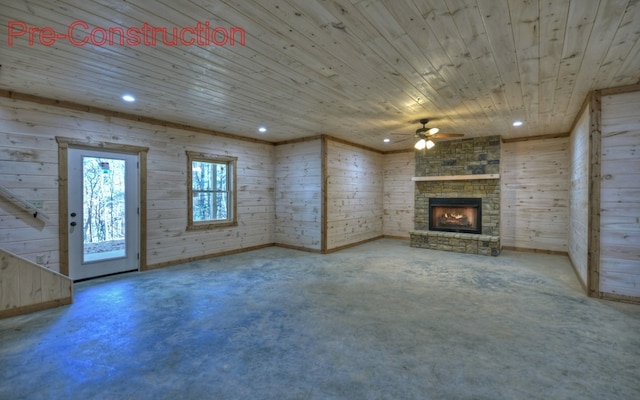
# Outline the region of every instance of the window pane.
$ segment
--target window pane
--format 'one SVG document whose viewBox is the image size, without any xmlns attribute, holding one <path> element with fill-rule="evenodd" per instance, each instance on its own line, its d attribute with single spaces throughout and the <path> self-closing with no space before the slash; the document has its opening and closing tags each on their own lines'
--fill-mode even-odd
<svg viewBox="0 0 640 400">
<path fill-rule="evenodd" d="M 228 194 L 224 192 L 200 192 L 198 193 L 194 193 L 193 200 L 193 221 L 195 222 L 217 220 L 225 220 L 228 218 L 227 205 Z"/>
<path fill-rule="evenodd" d="M 216 206 L 217 206 L 214 219 L 224 220 L 228 219 L 228 215 L 227 210 L 228 210 L 227 203 L 227 192 L 219 192 L 215 193 L 216 197 Z"/>
<path fill-rule="evenodd" d="M 214 194 L 209 192 L 203 193 L 194 193 L 193 198 L 193 222 L 212 220 L 212 214 L 214 205 L 213 202 Z"/>
<path fill-rule="evenodd" d="M 214 164 L 216 169 L 215 180 L 216 180 L 215 185 L 216 190 L 221 191 L 227 191 L 227 164 Z"/>
<path fill-rule="evenodd" d="M 116 159 L 88 157 L 84 155 L 83 160 L 83 224 L 84 262 L 94 261 L 125 256 L 125 242 L 126 238 L 125 221 L 126 216 L 125 209 L 126 196 L 125 191 L 125 171 L 126 165 L 124 160 Z"/>
<path fill-rule="evenodd" d="M 214 165 L 211 163 L 196 161 L 192 161 L 192 190 L 212 190 L 212 185 L 214 173 Z"/>
</svg>

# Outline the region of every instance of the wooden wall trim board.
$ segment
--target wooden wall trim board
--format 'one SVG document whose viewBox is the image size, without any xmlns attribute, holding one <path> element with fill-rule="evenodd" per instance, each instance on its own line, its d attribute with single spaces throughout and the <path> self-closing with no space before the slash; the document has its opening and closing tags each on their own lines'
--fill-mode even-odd
<svg viewBox="0 0 640 400">
<path fill-rule="evenodd" d="M 563 133 L 544 135 L 531 136 L 518 138 L 507 139 L 501 138 L 502 143 L 509 143 L 529 141 L 538 140 L 543 140 L 561 138 L 570 136 L 570 133 L 566 132 L 568 133 Z"/>
<path fill-rule="evenodd" d="M 607 293 L 601 293 L 600 296 L 601 299 L 608 300 L 616 301 L 640 305 L 640 298 L 636 297 L 629 296 L 623 295 L 619 295 Z"/>
<path fill-rule="evenodd" d="M 341 246 L 330 249 L 323 251 L 323 254 L 328 254 L 336 252 L 342 250 L 360 245 L 380 239 L 385 237 L 384 235 L 381 235 L 374 237 L 356 242 Z M 405 239 L 407 238 L 402 238 Z"/>
<path fill-rule="evenodd" d="M 359 148 L 363 150 L 369 151 L 380 154 L 385 154 L 381 151 L 358 143 L 354 143 L 350 141 L 332 136 L 330 135 L 324 135 L 327 139 L 332 141 L 335 142 Z"/>
<path fill-rule="evenodd" d="M 313 253 L 322 254 L 322 251 L 318 249 L 314 249 L 306 247 L 289 245 L 280 243 L 275 243 L 274 246 L 293 250 L 308 252 Z"/>
<path fill-rule="evenodd" d="M 568 256 L 568 252 L 566 251 L 561 251 L 541 249 L 529 248 L 513 246 L 502 246 L 503 250 L 523 252 L 542 254 Z"/>
<path fill-rule="evenodd" d="M 324 135 L 313 135 L 315 136 L 311 136 L 297 139 L 283 141 L 274 143 L 275 146 L 279 146 L 283 145 L 299 143 L 321 139 Z"/>
<path fill-rule="evenodd" d="M 600 285 L 599 281 L 600 267 L 600 198 L 601 176 L 601 144 L 602 140 L 601 129 L 601 91 L 594 91 L 591 96 L 589 104 L 590 122 L 589 147 L 590 151 L 589 188 L 589 213 L 588 230 L 589 234 L 588 243 L 588 267 L 587 272 L 588 292 L 589 296 L 595 297 L 599 297 L 600 293 Z"/>
<path fill-rule="evenodd" d="M 139 166 L 139 205 L 140 209 L 139 216 L 139 271 L 147 270 L 147 175 L 147 157 L 148 147 L 136 146 L 116 143 L 80 140 L 66 137 L 56 136 L 56 140 L 58 144 L 58 172 L 59 186 L 58 190 L 59 202 L 59 244 L 60 272 L 69 277 L 68 233 L 69 219 L 68 212 L 68 148 L 81 148 L 95 150 L 110 150 L 125 153 L 137 154 Z"/>
<path fill-rule="evenodd" d="M 274 243 L 270 243 L 266 244 L 225 251 L 186 258 L 163 262 L 150 265 L 147 266 L 146 270 L 152 270 L 182 264 L 208 259 L 252 251 L 266 248 L 276 246 L 278 245 Z"/>
<path fill-rule="evenodd" d="M 385 151 L 381 153 L 384 155 L 391 155 L 405 153 L 415 153 L 415 151 L 412 147 L 411 149 L 397 150 Z"/>
<path fill-rule="evenodd" d="M 609 88 L 601 89 L 600 92 L 601 96 L 606 96 L 625 93 L 640 91 L 640 83 L 638 83 L 634 85 L 628 85 Z"/>
<path fill-rule="evenodd" d="M 68 200 L 68 143 L 65 141 L 58 141 L 58 198 L 59 220 L 58 234 L 59 248 L 59 270 L 63 275 L 70 276 L 69 265 L 68 229 L 69 223 Z"/>
<path fill-rule="evenodd" d="M 328 179 L 328 161 L 327 157 L 328 137 L 322 134 L 321 141 L 321 244 L 320 248 L 322 253 L 325 253 L 327 249 L 327 234 L 328 226 L 327 228 L 328 221 L 327 217 L 328 203 L 327 195 Z"/>
<path fill-rule="evenodd" d="M 140 216 L 139 225 L 140 223 L 139 236 L 140 243 L 139 246 L 139 269 L 143 271 L 147 270 L 147 201 L 147 158 L 148 150 L 138 151 L 139 163 L 139 192 Z"/>
<path fill-rule="evenodd" d="M 98 107 L 84 105 L 68 101 L 64 101 L 35 95 L 0 89 L 0 97 L 52 106 L 78 111 L 87 112 L 100 115 L 145 123 L 195 132 L 249 142 L 273 145 L 272 142 L 230 134 L 184 124 L 172 122 L 155 118 L 140 116 L 135 114 L 120 112 Z"/>
<path fill-rule="evenodd" d="M 67 305 L 72 304 L 74 298 L 70 297 L 63 298 L 36 304 L 8 309 L 0 310 L 0 319 L 12 317 L 26 314 Z"/>
</svg>

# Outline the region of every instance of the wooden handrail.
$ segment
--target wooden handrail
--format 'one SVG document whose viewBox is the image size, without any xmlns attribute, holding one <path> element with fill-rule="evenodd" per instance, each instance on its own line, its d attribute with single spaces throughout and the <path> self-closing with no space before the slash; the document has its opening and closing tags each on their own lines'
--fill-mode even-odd
<svg viewBox="0 0 640 400">
<path fill-rule="evenodd" d="M 15 193 L 1 184 L 0 185 L 0 194 L 15 205 L 24 210 L 30 213 L 33 217 L 41 220 L 44 222 L 50 222 L 50 217 L 33 205 L 25 200 L 21 198 Z"/>
</svg>

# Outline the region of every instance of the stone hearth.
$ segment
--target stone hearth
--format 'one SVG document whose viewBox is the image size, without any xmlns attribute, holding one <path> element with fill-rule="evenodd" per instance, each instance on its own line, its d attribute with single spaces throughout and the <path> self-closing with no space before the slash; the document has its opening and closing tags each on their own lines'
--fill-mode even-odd
<svg viewBox="0 0 640 400">
<path fill-rule="evenodd" d="M 415 230 L 410 233 L 412 247 L 424 248 L 496 256 L 500 253 L 500 183 L 499 179 L 500 159 L 500 136 L 468 139 L 438 143 L 432 150 L 416 151 L 416 180 L 425 177 L 435 180 L 416 181 L 415 200 Z M 429 198 L 448 198 L 482 198 L 482 234 L 429 231 Z"/>
</svg>

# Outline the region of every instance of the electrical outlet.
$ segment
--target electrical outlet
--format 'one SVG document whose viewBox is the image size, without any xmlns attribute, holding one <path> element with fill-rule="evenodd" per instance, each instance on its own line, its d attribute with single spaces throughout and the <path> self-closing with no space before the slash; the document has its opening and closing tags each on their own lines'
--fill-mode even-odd
<svg viewBox="0 0 640 400">
<path fill-rule="evenodd" d="M 41 209 L 43 206 L 43 200 L 30 200 L 29 203 L 34 207 L 38 209 Z"/>
<path fill-rule="evenodd" d="M 44 255 L 40 254 L 38 255 L 36 255 L 36 264 L 43 265 L 44 265 Z"/>
</svg>

